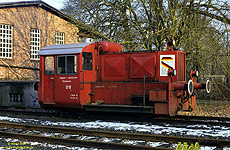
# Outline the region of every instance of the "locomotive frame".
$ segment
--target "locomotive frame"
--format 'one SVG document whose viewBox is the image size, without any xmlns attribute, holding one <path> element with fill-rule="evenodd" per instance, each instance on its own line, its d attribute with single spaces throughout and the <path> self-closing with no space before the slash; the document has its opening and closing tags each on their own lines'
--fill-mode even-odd
<svg viewBox="0 0 230 150">
<path fill-rule="evenodd" d="M 209 81 L 204 84 L 200 83 L 196 83 L 194 78 L 199 75 L 197 71 L 191 71 L 190 75 L 190 79 L 187 83 L 186 78 L 186 69 L 185 52 L 179 51 L 174 51 L 169 46 L 167 51 L 127 52 L 122 52 L 121 44 L 104 41 L 93 43 L 82 43 L 58 45 L 52 45 L 40 50 L 40 81 L 38 87 L 38 100 L 41 105 L 47 107 L 72 108 L 77 108 L 84 109 L 88 111 L 121 112 L 143 113 L 164 114 L 174 116 L 180 110 L 195 110 L 196 96 L 194 89 L 205 89 L 209 93 L 211 89 L 211 85 Z"/>
</svg>

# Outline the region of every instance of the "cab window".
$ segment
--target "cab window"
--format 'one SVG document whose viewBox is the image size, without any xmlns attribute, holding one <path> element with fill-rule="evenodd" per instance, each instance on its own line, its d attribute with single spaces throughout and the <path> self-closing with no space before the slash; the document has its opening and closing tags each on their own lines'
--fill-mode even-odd
<svg viewBox="0 0 230 150">
<path fill-rule="evenodd" d="M 52 56 L 46 56 L 45 59 L 45 75 L 54 75 L 54 57 Z"/>
<path fill-rule="evenodd" d="M 82 55 L 82 64 L 83 70 L 92 70 L 92 61 L 93 63 L 92 57 L 92 53 L 90 52 L 83 52 Z"/>
<path fill-rule="evenodd" d="M 57 59 L 57 74 L 61 74 L 65 75 L 70 74 L 76 74 L 77 72 L 77 56 L 75 55 L 73 56 L 58 56 Z"/>
</svg>

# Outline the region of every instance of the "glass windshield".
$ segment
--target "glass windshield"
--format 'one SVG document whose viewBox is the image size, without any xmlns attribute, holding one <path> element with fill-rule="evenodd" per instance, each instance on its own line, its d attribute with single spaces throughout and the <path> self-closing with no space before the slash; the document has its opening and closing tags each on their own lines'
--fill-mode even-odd
<svg viewBox="0 0 230 150">
<path fill-rule="evenodd" d="M 82 55 L 82 64 L 83 70 L 92 70 L 92 61 L 93 63 L 92 58 L 92 53 L 90 52 L 83 52 Z"/>
<path fill-rule="evenodd" d="M 57 74 L 76 74 L 77 72 L 77 57 L 76 55 L 72 56 L 68 55 L 69 56 L 58 56 L 57 59 Z"/>
<path fill-rule="evenodd" d="M 45 59 L 45 75 L 54 75 L 54 57 L 52 56 L 46 56 Z"/>
</svg>

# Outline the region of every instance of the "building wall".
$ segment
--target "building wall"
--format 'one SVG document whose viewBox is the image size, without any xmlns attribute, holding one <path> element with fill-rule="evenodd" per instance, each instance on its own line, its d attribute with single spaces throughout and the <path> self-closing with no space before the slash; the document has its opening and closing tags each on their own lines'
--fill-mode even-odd
<svg viewBox="0 0 230 150">
<path fill-rule="evenodd" d="M 30 43 L 31 37 L 31 29 L 38 29 L 40 33 L 40 44 L 39 48 L 41 49 L 49 45 L 56 44 L 55 35 L 56 32 L 60 32 L 64 33 L 64 44 L 76 43 L 78 38 L 78 34 L 79 30 L 76 26 L 53 14 L 39 7 L 30 6 L 32 7 L 26 7 L 8 8 L 0 9 L 0 25 L 4 24 L 13 26 L 13 53 L 12 58 L 0 58 L 0 65 L 11 66 L 29 67 L 34 68 L 39 68 L 39 60 L 31 60 L 30 49 L 31 41 Z M 25 69 L 21 69 L 9 67 L 0 67 L 0 80 L 33 80 L 39 78 L 39 73 L 37 70 Z"/>
<path fill-rule="evenodd" d="M 5 82 L 0 81 L 0 106 L 11 107 L 40 107 L 40 106 L 37 100 L 37 91 L 34 90 L 34 82 L 36 81 L 3 81 Z"/>
</svg>

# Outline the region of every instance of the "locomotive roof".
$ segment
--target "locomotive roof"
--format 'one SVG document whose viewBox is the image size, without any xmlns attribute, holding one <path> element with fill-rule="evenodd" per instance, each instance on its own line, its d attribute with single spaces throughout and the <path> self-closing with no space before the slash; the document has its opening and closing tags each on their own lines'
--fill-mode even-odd
<svg viewBox="0 0 230 150">
<path fill-rule="evenodd" d="M 72 54 L 81 53 L 83 48 L 88 45 L 93 44 L 91 43 L 75 43 L 73 44 L 68 44 L 52 45 L 48 46 L 42 49 L 37 53 L 40 55 L 49 55 L 64 54 Z"/>
</svg>

